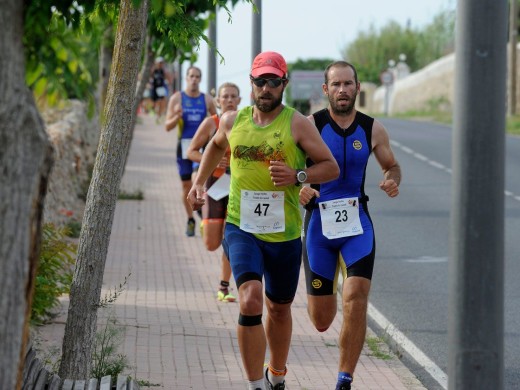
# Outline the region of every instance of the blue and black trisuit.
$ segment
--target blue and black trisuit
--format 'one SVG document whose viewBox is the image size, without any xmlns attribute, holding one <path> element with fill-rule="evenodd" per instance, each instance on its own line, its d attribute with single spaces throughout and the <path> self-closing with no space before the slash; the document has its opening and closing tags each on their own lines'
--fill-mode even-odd
<svg viewBox="0 0 520 390">
<path fill-rule="evenodd" d="M 346 271 L 347 277 L 354 276 L 360 276 L 371 280 L 375 254 L 375 240 L 372 222 L 367 207 L 368 198 L 364 191 L 366 168 L 372 149 L 371 138 L 374 119 L 358 111 L 353 122 L 347 129 L 340 128 L 330 115 L 328 109 L 323 109 L 313 114 L 316 126 L 319 130 L 323 139 L 331 151 L 340 168 L 340 174 L 337 179 L 326 183 L 310 186 L 320 192 L 320 197 L 311 201 L 306 207 L 303 240 L 303 259 L 305 270 L 308 295 L 329 295 L 337 293 L 336 286 L 339 270 Z M 359 203 L 359 215 L 363 233 L 358 235 L 330 239 L 324 236 L 319 205 L 324 202 L 343 198 L 357 198 Z M 307 166 L 312 165 L 312 161 L 307 160 Z"/>
</svg>

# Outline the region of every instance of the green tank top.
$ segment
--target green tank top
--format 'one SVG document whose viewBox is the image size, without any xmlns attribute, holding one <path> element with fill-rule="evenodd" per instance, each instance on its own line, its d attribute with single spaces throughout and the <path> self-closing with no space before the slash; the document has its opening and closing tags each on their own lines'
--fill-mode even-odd
<svg viewBox="0 0 520 390">
<path fill-rule="evenodd" d="M 253 106 L 248 106 L 238 112 L 229 137 L 231 152 L 230 168 L 232 173 L 231 177 L 227 216 L 227 221 L 240 227 L 240 218 L 241 196 L 242 190 L 259 191 L 284 191 L 284 204 L 285 230 L 273 233 L 252 233 L 259 239 L 269 242 L 280 242 L 292 240 L 301 236 L 301 215 L 299 205 L 299 191 L 301 187 L 294 185 L 275 187 L 272 182 L 268 168 L 271 160 L 284 161 L 290 167 L 302 170 L 305 166 L 305 153 L 296 145 L 291 132 L 291 122 L 295 109 L 286 106 L 272 123 L 264 127 L 257 126 L 252 119 Z"/>
</svg>

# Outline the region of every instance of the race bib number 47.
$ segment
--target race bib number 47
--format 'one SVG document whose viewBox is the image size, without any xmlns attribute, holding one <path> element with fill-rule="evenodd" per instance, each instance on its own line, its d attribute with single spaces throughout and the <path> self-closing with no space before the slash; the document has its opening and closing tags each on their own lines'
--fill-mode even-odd
<svg viewBox="0 0 520 390">
<path fill-rule="evenodd" d="M 261 191 L 241 190 L 240 217 L 240 228 L 246 232 L 255 233 L 276 233 L 285 231 L 284 196 L 284 191 Z"/>
<path fill-rule="evenodd" d="M 363 231 L 359 216 L 359 201 L 357 197 L 353 198 L 345 198 L 319 203 L 320 217 L 321 215 L 322 231 L 324 236 L 330 239 L 358 235 L 363 233 Z"/>
</svg>

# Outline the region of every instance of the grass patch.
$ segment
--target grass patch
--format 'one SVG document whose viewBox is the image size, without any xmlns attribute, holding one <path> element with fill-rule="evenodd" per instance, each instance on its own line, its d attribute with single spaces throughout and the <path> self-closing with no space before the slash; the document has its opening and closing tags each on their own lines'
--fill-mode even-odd
<svg viewBox="0 0 520 390">
<path fill-rule="evenodd" d="M 509 134 L 518 135 L 520 135 L 520 115 L 516 115 L 512 116 L 507 117 L 507 126 L 506 126 L 508 135 Z"/>
<path fill-rule="evenodd" d="M 118 199 L 123 200 L 143 200 L 144 198 L 144 194 L 142 190 L 136 190 L 132 192 L 129 192 L 121 190 L 119 194 Z"/>
<path fill-rule="evenodd" d="M 381 350 L 381 347 L 387 348 L 386 344 L 379 338 L 377 337 L 367 337 L 365 341 L 368 347 L 371 352 L 372 356 L 384 360 L 391 360 L 392 356 L 389 354 Z"/>
<path fill-rule="evenodd" d="M 159 383 L 153 383 L 147 380 L 142 380 L 136 379 L 136 381 L 140 387 L 158 387 L 162 385 Z"/>
</svg>

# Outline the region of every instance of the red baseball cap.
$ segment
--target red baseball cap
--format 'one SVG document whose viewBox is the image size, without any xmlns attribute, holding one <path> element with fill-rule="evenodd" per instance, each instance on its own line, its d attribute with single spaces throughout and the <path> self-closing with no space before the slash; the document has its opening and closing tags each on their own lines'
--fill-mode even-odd
<svg viewBox="0 0 520 390">
<path fill-rule="evenodd" d="M 284 77 L 287 73 L 287 65 L 283 57 L 279 53 L 270 51 L 266 51 L 261 53 L 256 56 L 253 62 L 251 69 L 251 75 L 254 77 L 258 77 L 265 74 L 274 74 L 280 77 Z"/>
</svg>

